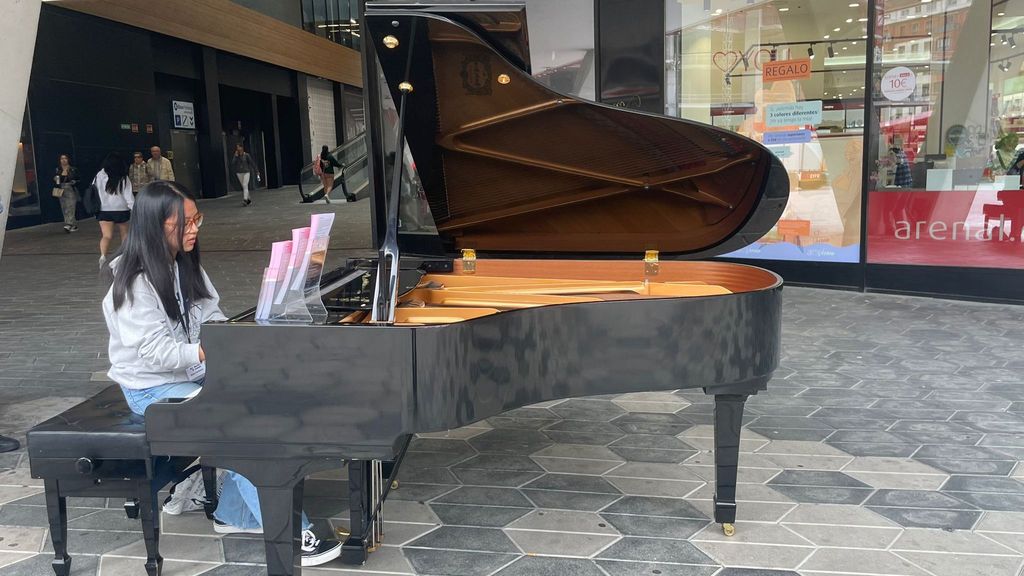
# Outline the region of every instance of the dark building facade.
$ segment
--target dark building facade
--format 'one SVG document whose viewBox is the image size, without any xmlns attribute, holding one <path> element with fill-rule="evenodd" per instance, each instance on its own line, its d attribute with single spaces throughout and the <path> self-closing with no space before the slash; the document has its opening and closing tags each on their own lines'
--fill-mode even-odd
<svg viewBox="0 0 1024 576">
<path fill-rule="evenodd" d="M 91 15 L 44 3 L 41 14 L 9 224 L 9 229 L 61 220 L 59 201 L 49 195 L 49 182 L 61 154 L 69 154 L 84 180 L 92 178 L 106 154 L 116 152 L 129 162 L 133 152 L 140 151 L 148 159 L 150 146 L 159 146 L 173 164 L 176 179 L 204 198 L 223 196 L 240 186 L 229 174 L 228 161 L 236 143 L 242 143 L 258 163 L 264 179 L 256 186 L 272 188 L 297 183 L 300 171 L 312 155 L 311 106 L 323 106 L 323 98 L 311 105 L 309 87 L 314 81 L 337 94 L 347 93 L 344 84 L 313 78 L 304 73 Z M 265 14 L 300 29 L 303 20 L 300 2 L 245 0 L 236 3 Z M 334 147 L 353 129 L 344 127 L 344 110 L 337 110 L 329 92 L 326 114 L 313 111 L 316 118 L 334 122 L 329 134 L 315 140 Z"/>
</svg>

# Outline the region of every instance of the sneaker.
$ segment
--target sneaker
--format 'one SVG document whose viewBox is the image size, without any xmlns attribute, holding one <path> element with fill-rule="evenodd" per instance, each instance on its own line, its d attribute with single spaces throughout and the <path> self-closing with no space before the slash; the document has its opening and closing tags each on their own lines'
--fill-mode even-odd
<svg viewBox="0 0 1024 576">
<path fill-rule="evenodd" d="M 71 225 L 70 228 L 69 232 L 77 232 L 78 230 L 78 226 L 76 225 Z"/>
<path fill-rule="evenodd" d="M 246 198 L 246 199 L 243 200 L 243 204 L 244 206 L 248 206 L 252 203 L 251 199 Z"/>
<path fill-rule="evenodd" d="M 301 557 L 301 566 L 305 567 L 322 565 L 339 557 L 342 550 L 342 542 L 335 540 L 321 540 L 317 538 L 311 530 L 304 530 L 302 534 Z"/>
<path fill-rule="evenodd" d="M 262 528 L 250 528 L 248 529 L 239 527 L 224 523 L 218 520 L 215 520 L 214 532 L 221 534 L 263 534 Z M 303 543 L 305 543 L 305 534 L 303 538 Z"/>
<path fill-rule="evenodd" d="M 71 225 L 67 224 L 66 223 L 63 227 L 63 229 L 65 232 L 66 233 L 70 233 L 71 231 Z"/>
<path fill-rule="evenodd" d="M 101 255 L 99 258 L 99 269 L 102 271 L 107 261 L 107 257 L 105 255 Z"/>
<path fill-rule="evenodd" d="M 324 198 L 327 204 L 330 204 L 331 202 L 331 200 L 329 196 L 325 195 Z"/>
</svg>

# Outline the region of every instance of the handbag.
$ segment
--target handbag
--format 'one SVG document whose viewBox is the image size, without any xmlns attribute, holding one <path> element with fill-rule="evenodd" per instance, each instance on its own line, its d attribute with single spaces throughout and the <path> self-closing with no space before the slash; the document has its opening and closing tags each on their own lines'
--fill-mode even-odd
<svg viewBox="0 0 1024 576">
<path fill-rule="evenodd" d="M 56 198 L 60 198 L 62 197 L 64 192 L 64 188 L 61 186 L 55 186 L 52 190 L 52 196 Z"/>
</svg>

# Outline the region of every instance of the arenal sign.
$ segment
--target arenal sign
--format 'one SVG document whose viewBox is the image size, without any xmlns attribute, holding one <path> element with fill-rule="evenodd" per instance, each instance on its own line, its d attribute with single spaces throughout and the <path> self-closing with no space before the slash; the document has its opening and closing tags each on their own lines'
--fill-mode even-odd
<svg viewBox="0 0 1024 576">
<path fill-rule="evenodd" d="M 780 61 L 768 62 L 763 63 L 763 70 L 762 74 L 764 82 L 804 79 L 811 77 L 812 65 L 812 60 L 808 58 L 800 59 Z"/>
</svg>

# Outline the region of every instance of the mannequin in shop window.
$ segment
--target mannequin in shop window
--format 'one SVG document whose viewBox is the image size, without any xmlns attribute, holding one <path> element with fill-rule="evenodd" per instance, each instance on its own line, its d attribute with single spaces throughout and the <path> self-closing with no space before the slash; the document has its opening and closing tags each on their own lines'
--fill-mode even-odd
<svg viewBox="0 0 1024 576">
<path fill-rule="evenodd" d="M 906 154 L 903 148 L 903 142 L 901 136 L 895 136 L 892 140 L 889 152 L 894 170 L 894 186 L 902 188 L 912 186 L 912 179 L 909 162 Z"/>
</svg>

